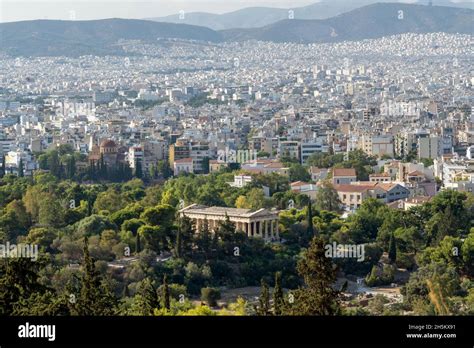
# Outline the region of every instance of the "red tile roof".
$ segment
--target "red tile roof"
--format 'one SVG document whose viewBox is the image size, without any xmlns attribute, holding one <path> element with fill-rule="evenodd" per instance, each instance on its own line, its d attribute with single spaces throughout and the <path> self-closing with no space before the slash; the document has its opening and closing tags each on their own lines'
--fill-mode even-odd
<svg viewBox="0 0 474 348">
<path fill-rule="evenodd" d="M 184 159 L 180 159 L 173 161 L 176 163 L 189 163 L 191 162 L 192 164 L 193 160 L 192 158 L 182 158 Z"/>
<path fill-rule="evenodd" d="M 355 177 L 356 175 L 356 170 L 353 168 L 334 168 L 333 171 L 333 177 L 351 177 L 351 176 Z"/>
<path fill-rule="evenodd" d="M 342 184 L 334 185 L 335 190 L 339 192 L 363 192 L 371 189 L 375 189 L 376 183 L 372 184 L 356 185 L 346 184 Z"/>
</svg>

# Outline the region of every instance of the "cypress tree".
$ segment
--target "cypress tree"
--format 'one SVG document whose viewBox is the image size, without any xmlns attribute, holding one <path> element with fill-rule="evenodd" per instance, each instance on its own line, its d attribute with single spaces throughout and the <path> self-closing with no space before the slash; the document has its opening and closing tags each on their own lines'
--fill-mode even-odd
<svg viewBox="0 0 474 348">
<path fill-rule="evenodd" d="M 142 169 L 141 160 L 137 160 L 136 162 L 135 175 L 138 178 L 143 178 L 143 171 Z"/>
<path fill-rule="evenodd" d="M 100 155 L 99 170 L 99 178 L 105 178 L 105 164 L 103 154 Z"/>
<path fill-rule="evenodd" d="M 130 297 L 130 295 L 128 285 L 130 284 L 126 283 L 124 286 L 123 293 L 122 291 L 122 296 L 123 298 Z"/>
<path fill-rule="evenodd" d="M 273 295 L 274 315 L 282 315 L 283 311 L 284 303 L 284 298 L 283 291 L 281 285 L 281 272 L 276 272 L 275 275 L 275 285 Z"/>
<path fill-rule="evenodd" d="M 2 160 L 2 169 L 0 173 L 0 177 L 3 177 L 6 173 L 6 162 L 5 155 L 3 155 Z"/>
<path fill-rule="evenodd" d="M 136 241 L 135 250 L 137 254 L 141 251 L 141 244 L 140 239 L 140 235 L 137 231 L 136 236 Z"/>
<path fill-rule="evenodd" d="M 306 218 L 307 222 L 307 234 L 308 238 L 312 238 L 314 234 L 313 219 L 312 211 L 312 207 L 311 198 L 308 203 L 307 210 L 307 214 Z"/>
<path fill-rule="evenodd" d="M 179 218 L 179 243 L 178 240 L 176 242 L 179 247 L 179 257 L 184 258 L 189 254 L 193 253 L 193 246 L 194 232 L 192 220 L 185 216 Z"/>
<path fill-rule="evenodd" d="M 67 167 L 68 167 L 67 172 L 68 172 L 67 175 L 69 179 L 72 179 L 74 177 L 75 173 L 76 166 L 75 157 L 72 155 L 71 155 L 68 160 Z"/>
<path fill-rule="evenodd" d="M 94 262 L 89 253 L 88 246 L 88 238 L 85 236 L 83 250 L 84 256 L 83 273 L 81 281 L 81 288 L 78 307 L 79 315 L 90 315 L 94 316 L 101 315 L 113 315 L 115 310 L 115 298 L 108 288 L 108 287 L 102 280 L 98 271 L 96 270 Z"/>
<path fill-rule="evenodd" d="M 64 170 L 64 166 L 62 162 L 60 162 L 59 167 L 58 175 L 58 179 L 62 179 L 63 177 Z"/>
<path fill-rule="evenodd" d="M 181 222 L 180 220 L 179 226 L 177 232 L 175 244 L 175 254 L 177 258 L 181 258 L 182 254 L 182 250 L 181 231 Z"/>
<path fill-rule="evenodd" d="M 389 248 L 388 253 L 389 259 L 391 263 L 395 263 L 396 262 L 397 254 L 397 250 L 396 241 L 393 231 L 390 236 L 389 244 Z"/>
<path fill-rule="evenodd" d="M 67 304 L 70 315 L 78 315 L 79 313 L 78 305 L 76 297 L 76 294 L 80 293 L 80 279 L 75 275 L 73 275 L 72 279 L 69 280 L 66 285 L 65 290 L 65 294 L 67 297 Z M 73 297 L 70 296 L 73 295 Z"/>
<path fill-rule="evenodd" d="M 20 159 L 18 174 L 19 177 L 24 177 L 24 168 L 23 159 Z"/>
<path fill-rule="evenodd" d="M 198 247 L 199 250 L 204 254 L 206 258 L 209 258 L 209 256 L 213 247 L 217 248 L 217 239 L 214 244 L 213 242 L 217 237 L 217 232 L 215 235 L 213 240 L 209 230 L 209 227 L 207 218 L 205 218 L 203 223 L 200 227 L 200 230 L 197 236 L 197 240 L 196 243 Z"/>
<path fill-rule="evenodd" d="M 81 304 L 82 310 L 84 315 L 93 314 L 94 308 L 96 304 L 97 290 L 100 286 L 98 274 L 95 268 L 94 262 L 90 255 L 88 248 L 88 238 L 87 235 L 84 239 L 83 250 L 84 259 L 83 263 L 84 273 L 82 277 L 82 284 L 80 298 L 81 296 Z"/>
<path fill-rule="evenodd" d="M 52 175 L 57 176 L 55 177 L 60 178 L 60 170 L 61 170 L 60 166 L 60 162 L 58 154 L 59 153 L 55 150 L 51 152 L 48 158 L 48 166 L 50 171 Z"/>
<path fill-rule="evenodd" d="M 169 287 L 167 281 L 167 275 L 165 274 L 163 278 L 162 293 L 162 306 L 168 310 L 170 309 L 170 294 Z"/>
<path fill-rule="evenodd" d="M 261 283 L 261 294 L 259 298 L 259 307 L 256 309 L 257 315 L 262 316 L 267 316 L 271 314 L 270 309 L 270 300 L 269 289 L 267 284 L 262 278 Z"/>
<path fill-rule="evenodd" d="M 93 215 L 92 214 L 93 206 L 90 197 L 88 197 L 87 202 L 87 216 Z"/>
<path fill-rule="evenodd" d="M 94 165 L 93 161 L 90 161 L 88 169 L 89 179 L 92 181 L 94 178 Z"/>
</svg>

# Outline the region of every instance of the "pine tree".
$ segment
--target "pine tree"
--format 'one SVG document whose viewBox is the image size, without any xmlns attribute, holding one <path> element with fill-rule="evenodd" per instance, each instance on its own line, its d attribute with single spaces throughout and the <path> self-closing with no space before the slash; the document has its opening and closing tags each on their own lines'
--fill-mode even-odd
<svg viewBox="0 0 474 348">
<path fill-rule="evenodd" d="M 162 293 L 162 306 L 168 310 L 170 309 L 170 292 L 169 287 L 167 281 L 167 275 L 165 274 L 163 278 Z"/>
<path fill-rule="evenodd" d="M 329 180 L 324 180 L 326 181 L 321 182 L 320 186 L 317 192 L 316 199 L 317 206 L 318 210 L 324 210 L 340 212 L 341 208 L 341 202 L 337 192 L 334 188 L 332 184 Z"/>
<path fill-rule="evenodd" d="M 113 315 L 115 311 L 115 298 L 108 288 L 108 286 L 103 282 L 99 273 L 96 269 L 94 262 L 89 253 L 88 246 L 88 239 L 86 236 L 84 239 L 83 254 L 84 252 L 83 274 L 81 280 L 81 286 L 78 309 L 79 311 L 78 315 L 89 315 L 93 316 L 102 315 Z"/>
<path fill-rule="evenodd" d="M 428 279 L 426 280 L 428 291 L 428 297 L 430 301 L 434 306 L 437 315 L 447 316 L 451 314 L 449 307 L 446 302 L 445 296 L 443 292 L 443 288 L 437 279 Z M 439 278 L 439 276 L 435 276 L 435 278 Z"/>
<path fill-rule="evenodd" d="M 235 235 L 235 223 L 231 222 L 229 217 L 227 213 L 225 215 L 225 220 L 220 222 L 219 225 L 219 230 L 221 237 L 224 241 L 227 240 L 232 240 Z"/>
<path fill-rule="evenodd" d="M 271 315 L 270 306 L 270 297 L 269 290 L 268 286 L 264 280 L 262 278 L 261 283 L 261 293 L 259 299 L 259 305 L 257 309 L 256 307 L 256 311 L 257 315 L 262 316 L 267 316 Z"/>
<path fill-rule="evenodd" d="M 140 315 L 145 316 L 152 316 L 154 313 L 154 309 L 159 308 L 159 302 L 156 289 L 153 284 L 150 278 L 146 278 L 141 282 L 138 293 L 139 295 L 139 299 L 138 310 Z"/>
<path fill-rule="evenodd" d="M 231 222 L 229 217 L 226 212 L 225 219 L 219 223 L 219 227 L 217 232 L 219 237 L 222 241 L 223 245 L 223 249 L 228 255 L 232 255 L 234 249 L 236 245 L 235 241 L 237 236 L 235 232 L 235 223 Z"/>
<path fill-rule="evenodd" d="M 42 294 L 46 289 L 39 281 L 39 270 L 45 266 L 44 260 L 33 261 L 27 258 L 6 258 L 0 261 L 0 315 L 12 315 L 15 305 L 27 299 L 32 295 L 37 294 Z"/>
<path fill-rule="evenodd" d="M 397 254 L 397 250 L 396 241 L 393 231 L 390 236 L 388 254 L 390 262 L 394 263 L 396 262 Z"/>
<path fill-rule="evenodd" d="M 273 294 L 273 298 L 274 314 L 277 315 L 282 315 L 283 311 L 284 303 L 284 297 L 282 288 L 281 283 L 281 272 L 276 272 L 275 275 L 275 285 Z"/>
<path fill-rule="evenodd" d="M 324 240 L 319 237 L 314 237 L 309 246 L 302 259 L 298 262 L 297 267 L 298 274 L 303 277 L 306 287 L 300 288 L 293 292 L 294 297 L 294 301 L 288 308 L 289 314 L 298 315 L 336 315 L 340 313 L 339 298 L 339 292 L 333 289 L 333 285 L 336 280 L 336 271 L 333 267 L 332 259 L 325 257 Z"/>
</svg>

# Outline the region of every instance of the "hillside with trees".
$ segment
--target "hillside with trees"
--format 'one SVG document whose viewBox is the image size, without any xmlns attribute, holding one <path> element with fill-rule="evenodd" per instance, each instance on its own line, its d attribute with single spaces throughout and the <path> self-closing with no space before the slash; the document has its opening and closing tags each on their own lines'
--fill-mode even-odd
<svg viewBox="0 0 474 348">
<path fill-rule="evenodd" d="M 40 155 L 40 161 L 48 172 L 38 172 L 32 177 L 21 177 L 7 174 L 0 179 L 0 238 L 3 244 L 33 244 L 39 247 L 38 261 L 21 258 L 1 258 L 0 263 L 0 312 L 4 315 L 331 315 L 474 314 L 474 195 L 445 190 L 424 205 L 407 210 L 392 209 L 374 199 L 367 199 L 357 211 L 348 217 L 342 217 L 332 185 L 323 186 L 314 202 L 304 195 L 289 190 L 289 178 L 278 174 L 257 175 L 252 183 L 242 188 L 229 187 L 228 183 L 236 172 L 225 170 L 207 175 L 181 175 L 158 185 L 136 178 L 124 182 L 98 181 L 80 182 L 68 163 L 77 157 L 64 149 Z M 178 214 L 179 206 L 194 204 L 258 210 L 263 207 L 280 209 L 279 226 L 282 243 L 268 243 L 240 232 L 227 217 L 212 234 L 207 222 L 194 234 L 191 220 Z M 389 286 L 401 271 L 407 276 L 402 285 L 403 302 L 387 306 L 377 304 L 381 301 L 378 297 L 365 306 L 353 298 L 349 300 L 343 296 L 347 289 L 347 280 L 364 277 L 366 286 Z M 364 244 L 365 260 L 327 258 L 324 245 L 335 243 L 342 244 Z M 257 301 L 241 297 L 228 301 L 221 300 L 225 292 L 248 287 L 262 288 Z M 351 165 L 361 165 L 366 159 L 350 157 Z M 270 187 L 271 197 L 264 197 L 262 186 Z M 333 157 L 311 161 L 325 161 L 338 162 Z M 295 203 L 291 209 L 286 205 L 290 199 Z M 338 279 L 346 279 L 346 284 L 338 284 Z"/>
</svg>

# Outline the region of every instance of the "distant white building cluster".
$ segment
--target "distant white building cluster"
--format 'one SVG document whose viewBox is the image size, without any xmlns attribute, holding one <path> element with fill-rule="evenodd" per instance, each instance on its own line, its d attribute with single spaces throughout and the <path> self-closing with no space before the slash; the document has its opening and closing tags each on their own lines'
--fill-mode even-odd
<svg viewBox="0 0 474 348">
<path fill-rule="evenodd" d="M 471 48 L 468 35 L 441 34 L 406 34 L 374 40 L 319 44 L 299 44 L 256 42 L 209 44 L 180 41 L 151 44 L 132 42 L 126 46 L 130 53 L 139 52 L 147 56 L 113 57 L 71 57 L 5 58 L 0 61 L 0 154 L 7 173 L 30 175 L 39 168 L 38 155 L 65 143 L 87 157 L 87 163 L 75 163 L 79 168 L 94 164 L 126 165 L 135 173 L 140 168 L 144 176 L 156 175 L 158 165 L 167 167 L 170 175 L 207 174 L 227 168 L 243 170 L 230 185 L 241 188 L 251 183 L 254 175 L 265 174 L 291 175 L 289 162 L 304 165 L 310 178 L 309 182 L 294 181 L 290 189 L 314 198 L 321 182 L 330 179 L 346 209 L 355 210 L 366 197 L 374 197 L 390 204 L 419 197 L 432 197 L 441 188 L 472 192 L 474 181 L 474 103 Z M 380 162 L 370 170 L 372 175 L 362 181 L 354 168 L 320 168 L 312 165 L 314 156 L 339 155 L 346 157 L 353 150 L 360 150 Z"/>
</svg>

